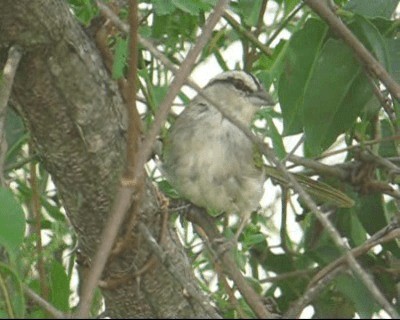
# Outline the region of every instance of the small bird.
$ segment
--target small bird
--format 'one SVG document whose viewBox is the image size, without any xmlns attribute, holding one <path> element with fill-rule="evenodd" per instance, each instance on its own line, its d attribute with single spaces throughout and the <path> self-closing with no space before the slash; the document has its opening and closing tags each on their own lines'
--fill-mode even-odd
<svg viewBox="0 0 400 320">
<path fill-rule="evenodd" d="M 207 96 L 212 101 L 217 101 L 224 110 L 238 119 L 246 126 L 250 126 L 256 112 L 260 107 L 274 104 L 272 97 L 266 92 L 256 77 L 243 71 L 228 71 L 215 76 L 190 103 L 188 107 L 179 115 L 172 127 L 164 149 L 164 162 L 163 166 L 167 179 L 182 196 L 197 206 L 218 212 L 235 213 L 241 217 L 241 223 L 236 234 L 237 239 L 251 214 L 259 206 L 259 202 L 263 194 L 263 186 L 265 179 L 262 166 L 256 164 L 255 158 L 256 148 L 246 135 L 219 112 L 203 95 Z"/>
</svg>

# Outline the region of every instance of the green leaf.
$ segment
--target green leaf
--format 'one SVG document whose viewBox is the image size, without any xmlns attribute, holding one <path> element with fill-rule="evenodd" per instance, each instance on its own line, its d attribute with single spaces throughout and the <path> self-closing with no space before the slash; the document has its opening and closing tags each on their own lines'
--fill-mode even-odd
<svg viewBox="0 0 400 320">
<path fill-rule="evenodd" d="M 311 155 L 317 155 L 327 148 L 335 141 L 339 134 L 350 128 L 372 95 L 371 87 L 365 75 L 361 72 L 361 68 L 352 51 L 344 44 L 339 40 L 329 39 L 325 44 L 316 62 L 305 92 L 303 102 L 303 113 L 306 151 Z"/>
<path fill-rule="evenodd" d="M 380 31 L 368 20 L 361 16 L 356 15 L 353 22 L 348 26 L 351 30 L 357 37 L 374 55 L 383 66 L 390 71 L 390 63 L 388 51 L 386 44 L 386 42 L 380 33 Z"/>
<path fill-rule="evenodd" d="M 210 7 L 209 5 L 200 0 L 193 0 L 189 1 L 185 0 L 171 0 L 172 4 L 173 4 L 178 8 L 187 13 L 191 15 L 197 15 L 202 11 L 209 9 Z"/>
<path fill-rule="evenodd" d="M 250 234 L 245 234 L 245 238 L 244 243 L 247 247 L 251 247 L 254 245 L 261 243 L 265 243 L 265 235 L 261 233 L 252 233 Z"/>
<path fill-rule="evenodd" d="M 386 226 L 388 222 L 385 217 L 384 204 L 384 200 L 382 194 L 372 194 L 359 197 L 357 205 L 359 218 L 364 227 L 370 235 L 374 234 L 385 226 Z"/>
<path fill-rule="evenodd" d="M 64 267 L 57 261 L 53 260 L 50 269 L 50 278 L 51 296 L 50 300 L 53 305 L 60 310 L 66 312 L 69 310 L 69 294 L 70 296 L 69 280 L 65 271 Z"/>
<path fill-rule="evenodd" d="M 303 125 L 302 114 L 304 91 L 309 79 L 315 63 L 316 57 L 321 49 L 327 30 L 326 25 L 320 21 L 315 19 L 309 19 L 301 30 L 297 32 L 291 37 L 288 48 L 286 50 L 286 58 L 284 71 L 280 77 L 278 89 L 278 94 L 282 112 L 284 127 L 283 135 L 290 135 L 298 133 L 303 130 Z"/>
<path fill-rule="evenodd" d="M 386 39 L 386 45 L 388 49 L 388 53 L 389 63 L 391 70 L 389 70 L 391 74 L 398 83 L 400 82 L 400 39 Z"/>
<path fill-rule="evenodd" d="M 367 239 L 367 233 L 360 221 L 357 215 L 356 207 L 351 208 L 347 208 L 338 210 L 336 214 L 336 218 L 337 222 L 336 221 L 337 228 L 341 235 L 348 238 L 351 246 L 358 246 L 364 243 Z"/>
<path fill-rule="evenodd" d="M 163 0 L 152 0 L 152 2 L 156 15 L 167 15 L 171 14 L 176 10 L 176 6 L 171 2 L 173 1 Z"/>
<path fill-rule="evenodd" d="M 344 295 L 351 301 L 353 302 L 360 317 L 361 318 L 371 318 L 372 314 L 377 310 L 377 304 L 371 296 L 367 288 L 359 281 L 348 275 L 341 275 L 336 279 L 335 283 L 339 291 Z"/>
<path fill-rule="evenodd" d="M 269 136 L 271 138 L 274 150 L 279 159 L 281 160 L 286 156 L 286 152 L 285 147 L 283 143 L 282 137 L 275 125 L 271 117 L 268 113 L 265 118 L 267 122 L 268 126 Z"/>
<path fill-rule="evenodd" d="M 393 140 L 389 140 L 391 141 L 382 141 L 379 145 L 379 155 L 384 158 L 397 156 L 398 153 L 395 141 Z M 380 121 L 381 130 L 382 134 L 382 138 L 389 137 L 391 137 L 395 135 L 395 130 L 393 127 L 392 123 L 386 118 Z"/>
<path fill-rule="evenodd" d="M 289 13 L 298 5 L 300 1 L 298 0 L 286 0 L 284 1 L 283 2 L 285 15 L 291 14 Z"/>
<path fill-rule="evenodd" d="M 124 69 L 127 63 L 128 49 L 128 41 L 125 39 L 118 37 L 116 42 L 114 60 L 112 68 L 112 75 L 114 79 L 119 79 L 123 77 L 124 75 Z"/>
<path fill-rule="evenodd" d="M 17 156 L 21 150 L 22 146 L 27 142 L 27 136 L 25 128 L 21 118 L 13 109 L 7 107 L 6 120 L 5 122 L 6 138 L 8 146 L 6 165 L 9 165 L 17 162 Z"/>
<path fill-rule="evenodd" d="M 399 2 L 398 0 L 375 0 L 371 1 L 361 0 L 350 0 L 344 8 L 355 13 L 365 16 L 372 17 L 381 17 L 390 18 L 393 14 Z"/>
<path fill-rule="evenodd" d="M 256 0 L 239 0 L 237 4 L 237 12 L 244 20 L 247 25 L 252 26 L 256 26 L 258 22 L 259 14 L 261 9 L 262 3 L 262 1 Z"/>
<path fill-rule="evenodd" d="M 153 87 L 149 88 L 150 93 L 154 102 L 154 105 L 158 107 L 162 102 L 167 93 L 169 88 L 166 86 L 151 86 Z"/>
<path fill-rule="evenodd" d="M 45 208 L 47 212 L 51 217 L 57 221 L 64 222 L 65 222 L 66 219 L 64 214 L 61 212 L 60 208 L 56 205 L 51 204 L 46 198 L 41 198 L 41 205 Z"/>
<path fill-rule="evenodd" d="M 2 300 L 0 305 L 6 304 L 7 314 L 6 318 L 24 318 L 25 310 L 26 309 L 24 296 L 22 286 L 22 282 L 19 276 L 14 270 L 4 263 L 0 262 L 0 275 L 1 291 L 0 289 L 1 300 Z"/>
<path fill-rule="evenodd" d="M 16 201 L 12 192 L 8 189 L 4 188 L 0 188 L 0 245 L 2 245 L 11 253 L 20 247 L 24 238 L 25 226 L 25 217 L 24 212 L 19 202 Z"/>
</svg>

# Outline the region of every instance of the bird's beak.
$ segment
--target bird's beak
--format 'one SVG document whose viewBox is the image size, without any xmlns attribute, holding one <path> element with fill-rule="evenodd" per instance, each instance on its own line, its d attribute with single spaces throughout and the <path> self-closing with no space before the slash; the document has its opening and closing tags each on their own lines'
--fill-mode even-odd
<svg viewBox="0 0 400 320">
<path fill-rule="evenodd" d="M 261 89 L 251 94 L 251 100 L 253 104 L 261 106 L 270 106 L 275 104 L 275 102 L 270 94 L 265 91 L 264 89 Z"/>
</svg>

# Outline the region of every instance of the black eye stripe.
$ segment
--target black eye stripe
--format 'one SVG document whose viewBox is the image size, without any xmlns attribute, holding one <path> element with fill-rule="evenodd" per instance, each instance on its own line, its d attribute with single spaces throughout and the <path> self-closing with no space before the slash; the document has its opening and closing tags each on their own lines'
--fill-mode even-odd
<svg viewBox="0 0 400 320">
<path fill-rule="evenodd" d="M 254 91 L 249 87 L 240 79 L 232 78 L 228 78 L 227 81 L 228 82 L 233 84 L 235 88 L 242 91 L 248 92 L 250 93 Z"/>
<path fill-rule="evenodd" d="M 244 92 L 250 93 L 254 92 L 254 90 L 248 86 L 240 79 L 239 79 L 232 77 L 227 77 L 229 78 L 222 79 L 218 79 L 211 82 L 207 85 L 207 87 L 212 85 L 218 82 L 223 83 L 231 84 L 232 85 L 237 89 L 241 91 L 246 91 Z M 258 87 L 258 82 L 257 85 Z"/>
</svg>

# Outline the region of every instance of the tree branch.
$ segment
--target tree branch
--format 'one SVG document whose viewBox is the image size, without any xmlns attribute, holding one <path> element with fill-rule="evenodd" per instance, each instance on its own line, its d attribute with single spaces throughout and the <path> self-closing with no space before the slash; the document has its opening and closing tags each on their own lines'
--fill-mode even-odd
<svg viewBox="0 0 400 320">
<path fill-rule="evenodd" d="M 0 79 L 0 186 L 5 186 L 4 175 L 3 177 L 4 167 L 4 163 L 5 157 L 7 150 L 7 145 L 5 137 L 5 126 L 6 110 L 11 92 L 12 86 L 14 79 L 15 74 L 20 60 L 22 56 L 21 50 L 16 46 L 12 46 L 8 52 L 8 58 L 3 69 L 2 76 Z"/>
<path fill-rule="evenodd" d="M 42 308 L 49 314 L 56 319 L 65 319 L 70 317 L 56 308 L 47 301 L 41 297 L 35 292 L 25 285 L 23 289 L 25 293 L 31 300 L 37 304 Z"/>
</svg>

